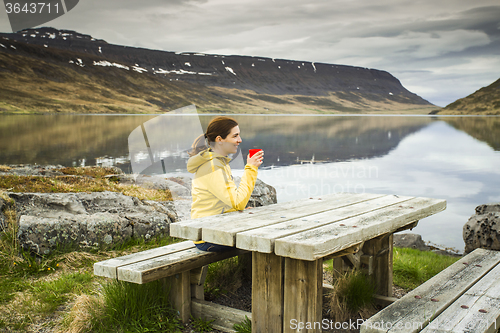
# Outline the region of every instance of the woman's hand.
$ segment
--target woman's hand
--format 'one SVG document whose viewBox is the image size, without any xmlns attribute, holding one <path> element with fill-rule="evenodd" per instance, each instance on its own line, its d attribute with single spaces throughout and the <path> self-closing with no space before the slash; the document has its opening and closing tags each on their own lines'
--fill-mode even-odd
<svg viewBox="0 0 500 333">
<path fill-rule="evenodd" d="M 261 149 L 261 151 L 256 152 L 251 158 L 249 154 L 247 156 L 247 164 L 253 165 L 257 167 L 258 167 L 263 163 L 263 159 L 264 153 Z"/>
</svg>

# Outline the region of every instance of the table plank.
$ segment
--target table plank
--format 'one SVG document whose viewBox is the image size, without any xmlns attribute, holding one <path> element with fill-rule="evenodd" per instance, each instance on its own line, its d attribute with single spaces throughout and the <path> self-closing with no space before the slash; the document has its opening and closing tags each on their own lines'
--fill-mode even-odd
<svg viewBox="0 0 500 333">
<path fill-rule="evenodd" d="M 500 322 L 500 285 L 497 278 L 500 277 L 500 264 L 496 264 L 498 265 L 487 274 L 478 282 L 467 291 L 429 324 L 421 333 L 442 332 L 490 332 L 494 333 L 499 326 Z M 462 308 L 463 304 L 469 308 Z M 486 312 L 481 312 L 478 310 L 485 310 Z"/>
<path fill-rule="evenodd" d="M 142 284 L 182 272 L 209 264 L 213 262 L 228 258 L 245 253 L 245 251 L 239 250 L 233 250 L 222 252 L 212 252 L 202 251 L 196 248 L 174 253 L 167 255 L 154 258 L 150 260 L 135 263 L 117 268 L 117 276 L 118 280 Z"/>
<path fill-rule="evenodd" d="M 373 197 L 377 197 L 382 195 L 347 193 L 336 193 L 334 194 L 304 199 L 300 199 L 288 202 L 259 207 L 254 208 L 242 211 L 233 212 L 206 217 L 174 223 L 170 225 L 170 236 L 194 240 L 202 240 L 202 231 L 208 226 L 215 224 L 220 225 L 224 225 L 224 230 L 228 230 L 229 228 L 233 228 L 236 221 L 242 223 L 255 220 L 260 217 L 268 217 L 274 214 L 279 214 L 290 209 L 298 207 L 314 206 L 320 202 L 329 202 L 341 200 L 354 200 L 361 197 L 367 200 Z M 225 245 L 234 246 L 227 244 Z"/>
<path fill-rule="evenodd" d="M 221 222 L 203 227 L 202 238 L 205 241 L 223 245 L 236 246 L 236 236 L 238 233 L 291 220 L 298 218 L 304 218 L 309 215 L 319 213 L 346 206 L 360 202 L 375 199 L 383 195 L 365 194 L 354 194 L 350 195 L 343 195 L 334 200 L 323 200 L 310 204 L 311 200 L 302 201 L 309 204 L 305 205 L 300 202 L 295 204 L 293 208 L 285 209 L 280 209 L 272 214 L 265 214 L 258 217 L 253 217 L 249 219 L 241 220 L 240 219 Z"/>
<path fill-rule="evenodd" d="M 180 243 L 170 244 L 165 246 L 123 256 L 118 258 L 114 258 L 99 262 L 94 264 L 94 274 L 98 276 L 102 276 L 110 278 L 117 278 L 117 268 L 123 266 L 139 262 L 153 258 L 158 257 L 196 247 L 192 241 L 185 241 Z"/>
<path fill-rule="evenodd" d="M 373 316 L 361 326 L 360 333 L 380 333 L 384 332 L 399 333 L 414 333 L 418 332 L 437 316 L 486 274 L 494 267 L 500 263 L 500 252 L 477 249 L 466 257 L 462 258 L 403 297 L 399 300 Z M 430 299 L 438 299 L 435 303 Z M 421 297 L 417 300 L 415 296 Z"/>
<path fill-rule="evenodd" d="M 416 198 L 345 220 L 341 223 L 335 223 L 275 240 L 275 254 L 282 256 L 305 260 L 314 260 L 347 248 L 357 243 L 371 239 L 383 234 L 391 232 L 409 223 L 423 218 L 436 213 L 445 209 L 446 205 L 446 200 L 426 198 Z"/>
<path fill-rule="evenodd" d="M 330 207 L 333 209 L 319 213 L 315 213 L 286 221 L 253 229 L 248 231 L 240 232 L 236 235 L 236 247 L 242 249 L 267 253 L 273 252 L 274 248 L 274 243 L 276 239 L 299 233 L 333 223 L 389 206 L 412 199 L 414 197 L 408 197 L 389 195 L 354 203 L 340 207 Z M 303 213 L 308 212 L 307 208 L 304 208 Z M 287 217 L 290 212 L 284 212 Z"/>
</svg>

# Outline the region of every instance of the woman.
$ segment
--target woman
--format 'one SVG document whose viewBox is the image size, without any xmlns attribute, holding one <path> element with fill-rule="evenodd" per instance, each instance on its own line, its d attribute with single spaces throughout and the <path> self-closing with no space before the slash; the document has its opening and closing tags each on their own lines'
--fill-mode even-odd
<svg viewBox="0 0 500 333">
<path fill-rule="evenodd" d="M 221 116 L 215 118 L 209 123 L 206 133 L 198 137 L 193 144 L 190 158 L 187 164 L 188 171 L 195 174 L 192 184 L 192 201 L 191 215 L 192 219 L 245 209 L 256 182 L 258 167 L 263 163 L 263 151 L 259 151 L 251 157 L 247 156 L 247 161 L 241 181 L 237 189 L 234 182 L 229 164 L 230 159 L 227 155 L 236 153 L 239 145 L 242 141 L 238 124 L 233 118 Z M 198 240 L 195 244 L 199 250 L 218 252 L 232 248 L 231 247 L 214 244 Z"/>
</svg>

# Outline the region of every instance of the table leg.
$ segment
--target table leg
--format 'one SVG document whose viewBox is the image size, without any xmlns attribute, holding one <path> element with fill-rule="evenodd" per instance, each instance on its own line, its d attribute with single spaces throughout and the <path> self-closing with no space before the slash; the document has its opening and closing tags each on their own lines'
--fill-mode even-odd
<svg viewBox="0 0 500 333">
<path fill-rule="evenodd" d="M 365 242 L 362 250 L 364 254 L 373 256 L 373 273 L 372 278 L 377 287 L 376 293 L 380 295 L 392 297 L 393 291 L 393 234 L 386 234 Z"/>
<path fill-rule="evenodd" d="M 283 329 L 283 258 L 271 253 L 271 254 L 252 252 L 252 333 L 281 333 Z"/>
<path fill-rule="evenodd" d="M 321 332 L 322 310 L 322 298 L 323 274 L 322 259 L 314 261 L 308 261 L 285 258 L 284 293 L 284 309 L 283 332 Z M 300 330 L 302 324 L 304 328 Z"/>
<path fill-rule="evenodd" d="M 190 271 L 186 271 L 163 279 L 165 288 L 169 291 L 169 298 L 173 308 L 178 311 L 179 316 L 182 322 L 185 323 L 189 322 L 191 314 L 191 298 L 190 275 Z"/>
</svg>

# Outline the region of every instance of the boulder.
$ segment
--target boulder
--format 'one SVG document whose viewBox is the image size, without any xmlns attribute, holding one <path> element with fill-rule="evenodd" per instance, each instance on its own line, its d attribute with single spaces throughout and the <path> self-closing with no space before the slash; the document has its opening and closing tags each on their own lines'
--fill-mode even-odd
<svg viewBox="0 0 500 333">
<path fill-rule="evenodd" d="M 265 183 L 258 178 L 255 185 L 254 190 L 251 195 L 251 197 L 246 207 L 258 207 L 277 203 L 277 197 L 275 188 Z M 240 177 L 234 177 L 235 186 L 239 186 L 241 179 Z"/>
<path fill-rule="evenodd" d="M 5 192 L 5 198 L 0 198 L 0 232 L 4 228 L 5 218 L 2 212 L 5 205 L 5 200 L 14 201 L 19 222 L 18 237 L 21 247 L 39 254 L 47 254 L 57 248 L 68 249 L 108 248 L 133 238 L 149 239 L 158 235 L 168 235 L 170 223 L 190 218 L 192 198 L 191 193 L 192 180 L 188 177 L 166 177 L 162 175 L 129 175 L 116 168 L 116 174 L 105 176 L 111 181 L 153 189 L 170 190 L 174 200 L 163 202 L 144 200 L 113 192 L 75 193 L 21 193 Z M 256 207 L 277 203 L 276 192 L 274 188 L 258 179 L 247 207 Z M 12 165 L 4 174 L 51 176 L 62 175 L 61 166 L 44 166 Z M 234 177 L 236 185 L 241 181 L 240 177 Z"/>
<path fill-rule="evenodd" d="M 172 202 L 166 203 L 151 201 L 142 201 L 136 198 L 113 192 L 97 192 L 93 193 L 7 193 L 15 201 L 19 222 L 18 238 L 22 247 L 38 254 L 47 254 L 56 248 L 107 248 L 133 238 L 140 238 L 149 239 L 158 235 L 168 235 L 170 223 L 175 222 L 177 218 Z"/>
<path fill-rule="evenodd" d="M 491 204 L 488 204 L 477 206 L 475 210 L 476 212 L 465 224 L 463 228 L 463 237 L 465 244 L 465 253 L 468 253 L 477 248 L 481 248 L 493 250 L 500 250 L 500 203 L 495 203 Z"/>
<path fill-rule="evenodd" d="M 169 178 L 161 175 L 145 175 L 123 174 L 118 174 L 114 175 L 109 175 L 105 177 L 111 180 L 126 185 L 136 185 L 147 189 L 168 190 L 171 192 L 173 198 L 187 196 L 191 196 L 191 179 L 187 177 L 173 177 Z"/>
<path fill-rule="evenodd" d="M 408 248 L 417 249 L 422 251 L 426 251 L 430 250 L 430 247 L 426 245 L 422 239 L 421 235 L 416 234 L 412 233 L 404 233 L 400 234 L 394 234 L 393 237 L 393 242 L 395 247 Z"/>
</svg>

